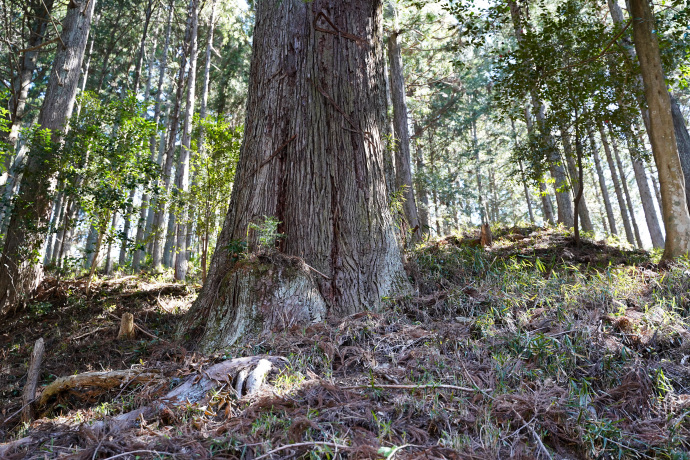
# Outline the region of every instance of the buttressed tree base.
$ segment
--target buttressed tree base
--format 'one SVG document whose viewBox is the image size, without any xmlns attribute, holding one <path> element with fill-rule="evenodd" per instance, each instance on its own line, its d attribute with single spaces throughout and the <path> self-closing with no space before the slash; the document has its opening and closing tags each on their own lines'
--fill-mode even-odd
<svg viewBox="0 0 690 460">
<path fill-rule="evenodd" d="M 384 297 L 407 290 L 407 282 L 389 208 L 384 174 L 383 139 L 387 124 L 382 35 L 382 1 L 363 0 L 319 0 L 311 2 L 262 0 L 256 3 L 256 21 L 244 143 L 242 147 L 230 206 L 204 288 L 188 314 L 184 327 L 193 341 L 199 340 L 200 348 L 211 349 L 227 346 L 249 330 L 280 329 L 323 319 L 327 315 L 343 316 L 367 309 L 379 309 Z M 248 239 L 248 252 L 271 252 L 273 248 L 260 248 L 259 235 L 273 220 L 277 223 L 279 257 L 250 257 L 241 261 L 242 256 L 229 249 Z M 294 264 L 285 262 L 290 257 L 299 258 Z"/>
</svg>

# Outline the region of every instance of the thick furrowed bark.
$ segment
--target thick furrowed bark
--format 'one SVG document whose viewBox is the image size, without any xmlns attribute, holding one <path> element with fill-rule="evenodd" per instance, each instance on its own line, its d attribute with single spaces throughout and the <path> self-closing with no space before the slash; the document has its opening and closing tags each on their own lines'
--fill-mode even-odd
<svg viewBox="0 0 690 460">
<path fill-rule="evenodd" d="M 381 2 L 368 0 L 317 0 L 307 3 L 300 0 L 258 1 L 245 134 L 230 205 L 205 284 L 185 323 L 191 340 L 200 340 L 201 348 L 210 349 L 230 343 L 253 324 L 269 329 L 318 320 L 326 310 L 337 317 L 368 309 L 380 309 L 384 297 L 409 289 L 388 208 L 384 171 L 382 134 L 386 129 L 384 64 L 381 42 Z M 244 267 L 227 248 L 247 238 L 249 223 L 261 223 L 264 216 L 274 216 L 281 223 L 276 230 L 284 235 L 279 248 L 287 257 L 299 257 L 309 265 L 309 273 L 274 262 Z M 256 236 L 249 234 L 249 250 L 256 249 Z"/>
</svg>

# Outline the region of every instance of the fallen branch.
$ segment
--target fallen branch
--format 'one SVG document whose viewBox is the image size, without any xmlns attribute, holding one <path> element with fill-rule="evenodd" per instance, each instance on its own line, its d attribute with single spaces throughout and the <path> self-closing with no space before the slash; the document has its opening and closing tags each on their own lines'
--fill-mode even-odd
<svg viewBox="0 0 690 460">
<path fill-rule="evenodd" d="M 40 397 L 39 405 L 44 405 L 48 402 L 50 398 L 64 392 L 75 388 L 92 387 L 96 387 L 108 390 L 120 385 L 125 381 L 140 383 L 145 383 L 155 379 L 160 378 L 160 374 L 154 371 L 144 372 L 128 369 L 128 370 L 97 372 L 90 372 L 59 378 L 46 387 Z"/>
<path fill-rule="evenodd" d="M 351 447 L 340 444 L 328 442 L 301 442 L 303 443 L 298 443 L 282 446 L 278 448 L 272 450 L 267 453 L 255 458 L 255 460 L 259 460 L 270 456 L 280 451 L 291 448 L 309 446 L 313 447 L 318 446 L 322 446 L 333 447 L 337 449 L 339 448 L 347 450 L 351 449 Z"/>
</svg>

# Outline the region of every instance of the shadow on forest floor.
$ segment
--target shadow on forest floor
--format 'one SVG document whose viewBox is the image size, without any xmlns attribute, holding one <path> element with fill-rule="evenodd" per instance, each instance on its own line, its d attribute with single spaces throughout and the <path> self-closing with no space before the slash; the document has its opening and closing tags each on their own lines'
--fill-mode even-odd
<svg viewBox="0 0 690 460">
<path fill-rule="evenodd" d="M 12 416 L 0 429 L 5 442 L 27 436 L 31 441 L 5 454 L 12 458 L 108 458 L 131 451 L 129 458 L 263 458 L 337 458 L 687 458 L 690 435 L 690 335 L 687 316 L 690 305 L 690 265 L 686 260 L 660 269 L 646 252 L 627 250 L 588 240 L 578 249 L 563 229 L 514 228 L 496 231 L 493 247 L 483 249 L 470 243 L 475 235 L 456 235 L 426 242 L 408 256 L 408 271 L 418 294 L 389 300 L 387 309 L 259 337 L 251 337 L 215 356 L 200 356 L 170 343 L 176 324 L 196 293 L 184 286 L 129 277 L 100 282 L 92 298 L 86 300 L 80 281 L 46 281 L 39 297 L 26 312 L 0 328 L 2 350 L 0 407 L 3 421 L 21 407 L 20 394 L 33 341 L 40 336 L 46 338 L 47 352 L 40 383 L 45 385 L 58 376 L 99 369 L 159 369 L 166 378 L 161 384 L 65 393 L 52 402 L 29 428 Z M 181 407 L 140 420 L 139 427 L 110 436 L 83 428 L 89 424 L 149 403 L 185 376 L 227 358 L 259 355 L 285 356 L 289 364 L 276 373 L 259 393 L 238 399 L 225 385 L 203 403 Z M 135 341 L 117 341 L 117 316 L 132 311 L 136 322 L 161 340 L 140 333 Z"/>
</svg>

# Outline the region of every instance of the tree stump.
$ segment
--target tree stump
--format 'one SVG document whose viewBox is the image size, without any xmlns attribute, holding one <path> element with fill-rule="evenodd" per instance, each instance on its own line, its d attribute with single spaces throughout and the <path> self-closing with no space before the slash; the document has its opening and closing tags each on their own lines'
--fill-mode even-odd
<svg viewBox="0 0 690 460">
<path fill-rule="evenodd" d="M 492 245 L 492 236 L 490 228 L 491 227 L 487 224 L 482 224 L 480 234 L 480 245 L 483 247 L 487 247 Z"/>
<path fill-rule="evenodd" d="M 32 353 L 26 383 L 24 389 L 22 401 L 23 406 L 21 418 L 22 422 L 30 422 L 33 417 L 32 404 L 36 395 L 36 390 L 40 373 L 40 368 L 45 350 L 43 338 L 39 338 L 36 342 Z"/>
<path fill-rule="evenodd" d="M 130 313 L 123 313 L 121 320 L 120 327 L 117 338 L 119 340 L 123 340 L 132 339 L 135 337 L 134 322 L 133 315 Z"/>
</svg>

